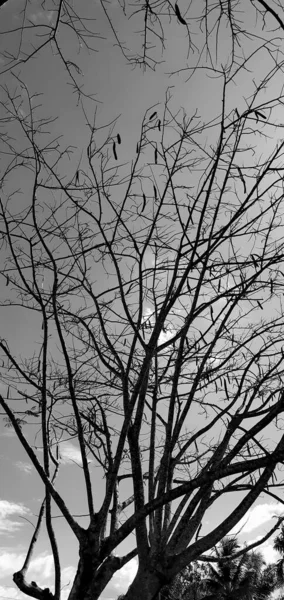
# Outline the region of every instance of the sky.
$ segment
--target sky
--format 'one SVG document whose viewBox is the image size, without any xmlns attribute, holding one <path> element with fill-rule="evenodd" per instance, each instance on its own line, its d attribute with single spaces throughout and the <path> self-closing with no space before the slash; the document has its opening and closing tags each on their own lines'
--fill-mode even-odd
<svg viewBox="0 0 284 600">
<path fill-rule="evenodd" d="M 14 598 L 22 600 L 25 596 L 19 592 L 12 582 L 12 574 L 22 566 L 25 556 L 26 544 L 32 530 L 31 524 L 34 520 L 33 509 L 39 501 L 38 497 L 33 504 L 29 500 L 21 501 L 22 495 L 20 489 L 26 488 L 33 489 L 35 484 L 29 463 L 22 461 L 16 461 L 5 455 L 1 455 L 1 480 L 6 482 L 9 491 L 9 478 L 7 474 L 7 469 L 3 468 L 3 460 L 8 459 L 10 474 L 10 478 L 17 478 L 18 490 L 11 493 L 16 501 L 9 500 L 9 493 L 1 491 L 0 510 L 0 549 L 0 599 Z M 278 503 L 270 502 L 260 499 L 239 524 L 231 533 L 238 534 L 239 543 L 252 543 L 258 540 L 274 523 L 276 518 L 283 513 L 283 507 Z M 101 596 L 103 600 L 113 600 L 120 594 L 126 591 L 136 572 L 137 566 L 136 560 L 134 559 L 118 571 Z M 38 583 L 50 587 L 52 579 L 52 556 L 46 548 L 37 551 L 30 567 L 29 574 L 31 580 L 35 579 Z M 70 557 L 68 562 L 68 544 L 66 543 L 64 551 L 67 556 L 62 571 L 62 585 L 66 586 L 62 596 L 63 600 L 67 597 L 69 586 L 75 571 L 74 563 Z M 273 550 L 273 544 L 271 539 L 264 544 L 260 548 L 267 563 L 272 562 L 279 559 L 279 554 Z M 79 459 L 76 455 L 76 449 L 69 446 L 66 453 L 66 463 L 64 467 L 67 471 L 71 468 L 69 461 Z M 3 439 L 5 432 L 1 436 L 1 448 L 3 445 Z"/>
<path fill-rule="evenodd" d="M 176 107 L 184 107 L 189 113 L 198 108 L 199 115 L 209 118 L 215 116 L 219 109 L 221 94 L 219 80 L 212 78 L 208 79 L 203 70 L 191 81 L 180 75 L 168 78 L 167 72 L 177 69 L 186 44 L 186 39 L 179 24 L 173 25 L 168 33 L 169 46 L 165 54 L 165 65 L 155 71 L 147 71 L 129 66 L 114 44 L 110 29 L 96 0 L 97 12 L 97 30 L 104 39 L 96 41 L 100 52 L 87 54 L 82 52 L 80 58 L 86 87 L 96 95 L 98 116 L 102 123 L 120 116 L 118 128 L 123 138 L 123 159 L 128 160 L 133 156 L 140 124 L 146 109 L 159 103 L 163 103 L 168 86 L 174 86 L 173 102 Z M 22 566 L 42 497 L 42 485 L 12 430 L 0 420 L 0 600 L 26 598 L 12 583 L 12 574 Z M 50 127 L 52 132 L 64 136 L 64 142 L 76 146 L 72 160 L 77 161 L 87 141 L 88 131 L 82 114 L 78 112 L 76 95 L 70 92 L 70 87 L 56 57 L 48 48 L 19 72 L 32 93 L 41 92 L 42 112 L 58 116 L 56 123 Z M 82 487 L 82 473 L 80 453 L 74 441 L 70 440 L 60 444 L 61 468 L 59 488 L 67 494 L 70 508 L 79 518 L 83 526 L 86 503 Z M 274 523 L 276 517 L 284 513 L 282 505 L 261 497 L 236 530 L 241 543 L 251 543 L 266 533 Z M 25 320 L 6 309 L 5 318 L 1 317 L 1 336 L 10 338 L 11 345 L 20 353 L 31 351 L 35 340 L 32 322 L 27 315 Z M 69 587 L 75 572 L 77 555 L 77 547 L 72 535 L 58 514 L 57 529 L 63 557 L 63 600 L 67 598 Z M 49 587 L 52 581 L 52 561 L 46 537 L 42 535 L 39 540 L 29 574 L 30 579 Z M 114 600 L 126 590 L 136 572 L 137 564 L 135 558 L 115 575 L 103 593 L 102 600 Z M 2 30 L 15 28 L 21 21 L 21 0 L 9 0 L 0 10 Z M 121 39 L 128 39 L 130 45 L 136 42 L 135 33 L 129 35 L 129 24 L 115 0 L 111 0 L 110 5 Z M 230 98 L 231 109 L 236 103 L 236 95 L 240 110 L 245 108 L 244 96 L 249 94 L 253 89 L 251 72 L 247 72 Z M 54 17 L 53 10 L 43 12 L 39 0 L 33 0 L 29 6 L 29 17 L 32 23 L 50 23 Z M 269 540 L 261 549 L 268 563 L 278 558 Z M 8 71 L 1 75 L 3 85 L 15 87 L 19 84 Z M 68 56 L 73 52 L 73 40 L 66 34 L 62 43 Z M 20 109 L 24 117 L 28 110 L 26 93 L 22 88 Z M 224 56 L 228 51 L 228 36 L 224 30 L 220 51 Z M 38 439 L 39 429 L 35 421 L 30 429 L 30 436 Z M 23 176 L 21 187 L 24 204 L 27 182 Z M 253 71 L 256 77 L 262 66 L 256 61 L 253 65 Z M 98 506 L 103 492 L 98 481 L 97 492 Z M 91 115 L 94 103 L 86 102 L 87 111 Z M 17 34 L 9 43 L 15 46 L 19 41 Z M 222 510 L 229 510 L 231 502 L 229 498 Z M 95 466 L 91 464 L 92 475 L 96 481 Z M 210 517 L 214 522 L 218 515 L 213 511 Z M 274 90 L 272 85 L 268 92 L 272 98 Z M 90 8 L 91 0 L 85 4 Z M 128 542 L 131 548 L 133 539 Z"/>
</svg>

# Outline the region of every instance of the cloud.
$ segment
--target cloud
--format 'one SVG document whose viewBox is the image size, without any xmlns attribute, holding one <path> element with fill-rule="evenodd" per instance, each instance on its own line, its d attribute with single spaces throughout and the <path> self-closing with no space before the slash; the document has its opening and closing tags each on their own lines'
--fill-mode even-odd
<svg viewBox="0 0 284 600">
<path fill-rule="evenodd" d="M 72 583 L 76 573 L 76 569 L 75 567 L 70 565 L 70 566 L 63 568 L 62 571 L 61 575 L 62 585 L 67 585 L 70 583 Z"/>
<path fill-rule="evenodd" d="M 273 544 L 264 544 L 259 547 L 261 552 L 262 553 L 267 564 L 274 563 L 278 561 L 280 557 L 279 553 L 273 548 Z"/>
<path fill-rule="evenodd" d="M 54 570 L 53 556 L 51 554 L 43 553 L 39 555 L 39 556 L 32 560 L 28 569 L 27 580 L 35 580 L 40 585 L 41 581 L 44 587 L 53 574 Z M 13 573 L 21 569 L 26 557 L 26 553 L 22 553 L 11 552 L 0 549 L 0 578 L 11 577 Z"/>
<path fill-rule="evenodd" d="M 241 534 L 247 533 L 261 526 L 265 523 L 269 521 L 275 516 L 284 515 L 284 506 L 279 503 L 265 503 L 263 504 L 259 504 L 250 509 L 237 525 L 234 527 L 230 533 L 236 534 L 240 533 Z"/>
<path fill-rule="evenodd" d="M 34 22 L 32 23 L 38 24 L 39 22 L 43 23 L 52 21 L 54 15 L 54 11 L 43 11 L 39 10 L 39 11 L 32 13 L 31 13 L 29 18 Z"/>
<path fill-rule="evenodd" d="M 133 580 L 136 574 L 138 566 L 137 560 L 135 558 L 131 560 L 118 571 L 116 572 L 111 581 L 106 587 L 104 591 L 104 600 L 110 599 L 115 597 L 126 592 L 129 586 Z"/>
<path fill-rule="evenodd" d="M 133 559 L 115 574 L 103 593 L 102 600 L 113 600 L 121 594 L 125 593 L 133 580 L 137 571 L 137 560 Z M 51 554 L 43 553 L 32 561 L 28 570 L 27 579 L 36 581 L 37 585 L 52 587 L 53 565 L 53 558 Z M 2 551 L 0 547 L 0 578 L 11 577 L 14 572 L 21 569 L 26 554 Z M 76 572 L 76 568 L 71 565 L 62 569 L 62 600 L 67 600 Z M 8 592 L 8 588 L 0 588 L 0 599 L 3 591 L 3 596 L 9 596 L 17 600 L 21 600 L 25 598 L 20 592 L 13 588 L 13 593 Z"/>
<path fill-rule="evenodd" d="M 151 308 L 147 307 L 144 311 L 142 321 L 144 323 L 150 328 L 154 327 L 155 321 L 155 316 L 154 312 Z"/>
<path fill-rule="evenodd" d="M 62 463 L 67 464 L 74 463 L 74 462 L 80 465 L 81 467 L 82 463 L 82 459 L 80 450 L 75 445 L 68 441 L 64 441 L 60 443 L 60 456 Z"/>
<path fill-rule="evenodd" d="M 273 543 L 270 538 L 270 540 L 265 541 L 265 543 L 258 546 L 253 549 L 253 551 L 257 552 L 261 552 L 262 556 L 263 554 L 264 559 L 267 564 L 274 563 L 278 561 L 280 557 L 280 555 L 273 547 Z M 245 544 L 250 545 L 258 541 L 263 537 L 262 535 L 258 535 L 258 536 L 254 538 L 247 541 Z"/>
<path fill-rule="evenodd" d="M 18 554 L 14 552 L 7 552 L 1 550 L 0 555 L 0 577 L 1 579 L 11 575 L 22 568 L 25 558 L 25 554 Z"/>
<path fill-rule="evenodd" d="M 68 599 L 70 592 L 70 588 L 66 589 L 61 590 L 61 600 L 68 600 Z M 115 599 L 111 599 L 109 600 L 113 600 Z"/>
<path fill-rule="evenodd" d="M 53 573 L 54 566 L 53 555 L 44 553 L 31 561 L 30 568 L 29 566 L 28 572 L 29 576 L 32 573 L 36 575 L 40 575 L 40 579 L 49 579 Z"/>
<path fill-rule="evenodd" d="M 61 462 L 64 464 L 72 464 L 76 463 L 78 465 L 82 466 L 82 459 L 80 450 L 76 445 L 69 441 L 64 441 L 60 443 L 60 454 Z M 89 458 L 87 462 L 92 462 Z"/>
<path fill-rule="evenodd" d="M 9 598 L 17 600 L 27 600 L 27 596 L 21 592 L 16 587 L 0 586 L 0 599 Z"/>
<path fill-rule="evenodd" d="M 168 341 L 176 335 L 177 331 L 173 328 L 168 327 L 166 330 L 161 332 L 158 339 L 158 344 L 161 345 L 166 342 Z"/>
<path fill-rule="evenodd" d="M 76 572 L 76 568 L 72 566 L 69 566 L 62 569 L 61 578 L 62 587 L 61 596 L 62 600 L 67 600 L 74 580 Z"/>
<path fill-rule="evenodd" d="M 11 520 L 9 517 L 16 514 L 22 516 L 29 514 L 30 510 L 23 505 L 4 500 L 0 500 L 0 532 L 10 533 L 16 531 L 25 524 L 22 522 Z"/>
<path fill-rule="evenodd" d="M 0 437 L 8 437 L 6 438 L 12 437 L 16 437 L 16 433 L 12 429 L 8 429 L 5 431 L 0 433 Z"/>
<path fill-rule="evenodd" d="M 146 330 L 148 329 L 151 331 L 155 324 L 155 314 L 152 308 L 148 307 L 144 309 L 142 321 Z M 171 324 L 167 324 L 165 328 L 161 333 L 158 340 L 158 346 L 168 341 L 176 335 L 177 331 L 175 327 Z M 172 311 L 172 314 L 175 315 L 175 312 Z"/>
<path fill-rule="evenodd" d="M 33 466 L 28 463 L 25 463 L 21 461 L 17 461 L 15 464 L 15 466 L 25 473 L 27 474 L 31 474 L 32 470 L 33 470 Z"/>
</svg>

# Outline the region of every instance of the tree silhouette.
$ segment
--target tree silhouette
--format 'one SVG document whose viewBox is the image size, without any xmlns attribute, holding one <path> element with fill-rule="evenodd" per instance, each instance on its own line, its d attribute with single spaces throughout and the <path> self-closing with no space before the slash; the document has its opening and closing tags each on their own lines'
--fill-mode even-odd
<svg viewBox="0 0 284 600">
<path fill-rule="evenodd" d="M 206 593 L 206 578 L 208 575 L 208 567 L 207 563 L 203 563 L 196 561 L 194 561 L 179 573 L 174 579 L 171 584 L 164 586 L 160 592 L 159 600 L 201 600 Z"/>
<path fill-rule="evenodd" d="M 283 165 L 282 16 L 264 2 L 256 0 L 242 17 L 239 2 L 197 2 L 199 13 L 190 19 L 181 3 L 138 4 L 137 18 L 142 18 L 142 47 L 133 54 L 117 38 L 104 1 L 101 6 L 125 59 L 146 66 L 161 59 L 156 44 L 150 48 L 148 35 L 156 37 L 166 50 L 164 28 L 181 27 L 192 51 L 194 27 L 202 28 L 195 55 L 175 70 L 191 78 L 201 71 L 217 80 L 221 91 L 219 108 L 205 119 L 194 109 L 177 108 L 171 89 L 164 102 L 148 107 L 126 152 L 126 135 L 117 119 L 101 122 L 93 97 L 82 83 L 80 67 L 83 51 L 75 60 L 62 32 L 77 36 L 79 47 L 100 41 L 85 13 L 63 0 L 51 15 L 44 2 L 41 22 L 31 23 L 23 12 L 19 43 L 14 53 L 4 47 L 3 74 L 12 72 L 11 81 L 2 86 L 1 112 L 2 168 L 0 207 L 1 263 L 1 319 L 29 319 L 31 334 L 23 356 L 9 331 L 1 340 L 1 410 L 7 427 L 12 427 L 43 485 L 42 506 L 22 570 L 13 575 L 19 589 L 29 597 L 61 599 L 61 560 L 57 516 L 64 519 L 78 545 L 78 566 L 68 600 L 97 600 L 116 571 L 137 555 L 138 573 L 125 595 L 125 600 L 153 600 L 188 564 L 201 558 L 234 528 L 261 494 L 276 493 L 281 484 L 284 443 L 281 420 L 284 407 L 283 378 Z M 37 93 L 30 93 L 24 71 L 46 52 L 52 51 L 56 64 L 63 64 L 88 130 L 88 143 L 80 149 L 75 132 L 73 148 L 55 132 L 54 119 Z M 77 446 L 85 510 L 75 515 L 69 493 L 61 484 L 64 443 L 72 440 Z M 28 571 L 40 530 L 45 528 L 54 559 L 54 591 L 29 580 Z M 228 25 L 230 50 L 224 65 L 219 53 L 220 28 Z M 236 99 L 238 84 L 254 68 L 253 91 Z M 222 509 L 228 497 L 234 499 L 227 515 Z M 99 480 L 103 499 L 95 495 Z M 279 525 L 278 521 L 263 539 L 267 539 Z M 255 60 L 261 62 L 261 74 L 255 66 Z M 118 557 L 123 542 L 128 548 Z M 156 35 L 161 22 L 163 34 Z M 23 112 L 23 95 L 28 108 Z"/>
<path fill-rule="evenodd" d="M 273 546 L 276 551 L 280 553 L 281 557 L 277 562 L 276 565 L 276 571 L 279 584 L 283 585 L 284 583 L 284 557 L 283 559 L 284 551 L 284 534 L 283 525 L 281 525 L 280 531 L 276 537 L 275 537 Z"/>
<path fill-rule="evenodd" d="M 263 568 L 265 563 L 261 552 L 251 552 L 245 553 L 239 558 L 234 560 L 233 555 L 240 548 L 236 538 L 224 538 L 216 550 L 219 561 L 217 561 L 216 566 L 209 564 L 209 576 L 205 582 L 207 589 L 207 594 L 204 595 L 204 599 L 209 600 L 217 599 L 232 600 L 232 598 L 266 600 L 277 589 L 278 585 L 274 570 L 271 566 Z M 224 560 L 227 556 L 229 560 Z"/>
<path fill-rule="evenodd" d="M 161 593 L 161 599 L 170 600 L 231 600 L 235 598 L 257 600 L 267 600 L 281 586 L 274 565 L 265 566 L 265 562 L 261 552 L 245 552 L 239 556 L 240 547 L 236 538 L 232 537 L 223 538 L 216 549 L 216 563 L 203 563 L 203 572 L 198 562 L 198 568 L 187 567 L 184 572 L 178 575 L 168 589 L 164 588 Z M 238 558 L 233 557 L 238 551 Z"/>
</svg>

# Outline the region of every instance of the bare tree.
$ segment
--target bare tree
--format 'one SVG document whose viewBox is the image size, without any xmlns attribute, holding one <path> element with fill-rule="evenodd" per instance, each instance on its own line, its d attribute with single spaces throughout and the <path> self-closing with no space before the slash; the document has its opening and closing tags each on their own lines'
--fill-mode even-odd
<svg viewBox="0 0 284 600">
<path fill-rule="evenodd" d="M 237 539 L 233 536 L 222 539 L 214 551 L 218 558 L 215 564 L 196 562 L 191 564 L 178 574 L 171 585 L 163 588 L 160 594 L 162 600 L 216 600 L 216 598 L 228 599 L 237 597 L 244 598 L 258 598 L 262 600 L 272 598 L 282 585 L 276 572 L 276 565 L 272 564 L 266 565 L 262 552 L 245 552 L 235 560 L 234 555 L 240 548 Z"/>
<path fill-rule="evenodd" d="M 24 120 L 12 113 L 12 98 L 7 98 L 6 110 L 26 135 L 27 147 L 19 156 L 16 152 L 4 175 L 4 183 L 18 168 L 32 171 L 31 200 L 20 212 L 13 193 L 1 204 L 2 248 L 7 260 L 3 272 L 7 295 L 1 305 L 33 312 L 38 344 L 32 356 L 23 358 L 11 351 L 7 339 L 0 342 L 7 393 L 0 403 L 45 486 L 46 525 L 54 557 L 56 580 L 54 598 L 60 598 L 60 562 L 52 516 L 51 500 L 56 504 L 79 542 L 79 566 L 69 598 L 98 598 L 115 571 L 137 553 L 140 569 L 125 598 L 152 599 L 162 585 L 210 548 L 235 526 L 262 492 L 276 486 L 277 464 L 283 462 L 284 442 L 278 420 L 283 412 L 282 265 L 284 244 L 282 234 L 282 141 L 268 156 L 244 168 L 241 160 L 244 152 L 251 153 L 251 145 L 244 146 L 246 132 L 265 133 L 265 116 L 271 115 L 280 98 L 259 106 L 256 93 L 244 115 L 226 114 L 225 107 L 216 128 L 216 146 L 202 150 L 199 137 L 206 134 L 206 125 L 183 114 L 172 114 L 168 97 L 164 111 L 159 107 L 146 112 L 134 158 L 129 166 L 119 163 L 119 149 L 123 141 L 115 123 L 106 129 L 90 124 L 90 138 L 85 161 L 70 180 L 64 177 L 64 153 L 57 143 L 40 146 L 43 122 Z M 52 470 L 60 465 L 60 442 L 68 437 L 77 439 L 82 457 L 90 526 L 81 528 L 52 482 Z M 203 516 L 218 499 L 234 492 L 237 501 L 234 510 L 209 532 L 202 532 Z M 97 463 L 105 482 L 105 495 L 101 507 L 95 505 L 89 458 Z M 25 422 L 40 418 L 43 456 L 42 464 L 26 433 Z M 47 591 L 25 581 L 28 562 L 13 579 L 25 593 L 37 598 L 47 598 Z M 137 546 L 121 559 L 112 552 L 135 529 Z M 127 478 L 132 493 L 121 497 L 120 487 Z M 269 427 L 271 442 L 262 439 Z"/>
<path fill-rule="evenodd" d="M 170 585 L 164 586 L 160 592 L 160 600 L 200 600 L 206 595 L 206 587 L 205 582 L 209 571 L 208 564 L 195 561 L 193 561 L 178 574 L 171 583 Z"/>
<path fill-rule="evenodd" d="M 262 47 L 263 42 L 275 39 L 278 51 L 281 50 L 280 37 L 284 30 L 284 15 L 281 0 L 200 0 L 192 0 L 189 5 L 181 0 L 173 3 L 169 0 L 128 2 L 120 0 L 116 5 L 102 0 L 96 4 L 76 2 L 69 0 L 51 1 L 44 0 L 38 6 L 29 0 L 23 5 L 19 5 L 15 27 L 14 23 L 8 27 L 2 24 L 1 33 L 6 42 L 1 53 L 1 64 L 0 75 L 31 63 L 35 57 L 42 52 L 49 51 L 51 59 L 56 57 L 66 70 L 69 80 L 80 97 L 95 97 L 84 89 L 85 84 L 82 66 L 82 52 L 95 53 L 100 50 L 102 39 L 108 35 L 128 63 L 140 66 L 144 69 L 158 69 L 168 57 L 168 38 L 175 36 L 182 39 L 181 50 L 182 66 L 177 62 L 182 70 L 192 70 L 207 62 L 211 67 L 222 58 L 222 45 L 224 34 L 228 37 L 230 46 L 226 59 L 232 65 L 246 64 L 246 50 L 252 44 L 255 50 Z M 5 11 L 9 9 L 10 0 L 0 1 L 0 10 Z M 70 59 L 69 33 L 72 40 L 72 47 L 75 51 Z M 126 21 L 128 30 L 128 40 L 124 40 L 124 26 Z M 100 22 L 108 33 L 104 36 L 101 32 Z"/>
<path fill-rule="evenodd" d="M 282 29 L 281 14 L 261 0 L 251 5 L 252 15 L 263 16 L 264 29 L 262 38 L 240 26 L 238 2 L 204 3 L 201 25 L 205 34 L 195 62 L 184 67 L 188 75 L 201 66 L 218 78 L 223 91 L 220 114 L 206 122 L 196 114 L 176 110 L 168 92 L 165 104 L 152 106 L 145 114 L 130 163 L 121 160 L 124 137 L 116 119 L 105 125 L 88 116 L 83 96 L 90 97 L 78 83 L 78 64 L 67 60 L 58 37 L 69 25 L 81 44 L 88 36 L 87 24 L 66 1 L 59 4 L 48 26 L 22 24 L 21 45 L 28 27 L 37 35 L 47 26 L 46 38 L 38 37 L 32 52 L 14 55 L 3 70 L 23 66 L 47 45 L 56 43 L 56 52 L 72 80 L 89 129 L 89 142 L 79 162 L 62 140 L 47 135 L 53 119 L 42 116 L 37 96 L 31 96 L 23 77 L 13 73 L 18 89 L 2 86 L 3 163 L 1 209 L 1 250 L 3 257 L 1 301 L 1 319 L 7 310 L 30 315 L 36 342 L 30 354 L 22 357 L 11 340 L 0 338 L 3 390 L 0 402 L 7 426 L 12 426 L 44 485 L 43 503 L 23 568 L 13 576 L 16 584 L 26 595 L 43 600 L 61 599 L 61 565 L 54 514 L 59 511 L 76 538 L 79 548 L 77 572 L 68 599 L 96 600 L 116 571 L 137 554 L 139 562 L 138 573 L 124 598 L 128 600 L 152 600 L 187 564 L 201 557 L 235 527 L 262 492 L 277 497 L 284 454 L 281 419 L 284 408 L 283 381 L 283 155 L 282 126 L 279 115 L 283 105 L 282 90 L 275 94 L 274 77 L 282 74 L 281 39 L 269 36 L 266 20 Z M 61 444 L 69 438 L 77 441 L 81 456 L 87 507 L 87 527 L 72 512 L 67 499 L 54 484 L 60 480 Z M 44 515 L 46 529 L 54 559 L 55 583 L 53 592 L 27 580 L 28 570 Z M 268 55 L 270 69 L 256 83 L 242 110 L 234 106 L 234 86 L 258 53 Z M 153 36 L 165 12 L 192 35 L 180 6 L 147 4 L 140 9 Z M 211 42 L 216 43 L 223 20 L 230 24 L 231 51 L 226 67 L 212 59 Z M 228 494 L 235 499 L 234 509 L 211 528 L 203 527 L 204 516 Z M 114 551 L 135 531 L 135 540 L 130 551 L 119 558 Z M 105 489 L 101 505 L 94 495 L 94 483 L 100 477 Z M 31 433 L 39 422 L 42 455 L 38 451 Z M 236 49 L 244 35 L 248 40 L 248 53 L 238 56 Z M 25 91 L 30 110 L 22 114 L 19 87 Z M 18 182 L 24 172 L 26 188 L 23 196 Z M 144 53 L 134 61 L 150 64 Z"/>
</svg>

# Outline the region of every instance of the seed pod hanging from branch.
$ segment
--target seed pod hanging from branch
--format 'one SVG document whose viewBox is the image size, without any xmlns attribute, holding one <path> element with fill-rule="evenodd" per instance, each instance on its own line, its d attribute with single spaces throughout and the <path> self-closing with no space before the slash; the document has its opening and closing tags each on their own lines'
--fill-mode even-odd
<svg viewBox="0 0 284 600">
<path fill-rule="evenodd" d="M 158 151 L 156 146 L 154 153 L 155 164 L 157 164 L 158 160 Z"/>
<path fill-rule="evenodd" d="M 177 2 L 175 5 L 175 12 L 178 20 L 181 24 L 185 25 L 187 24 L 183 17 L 182 18 Z"/>
</svg>

